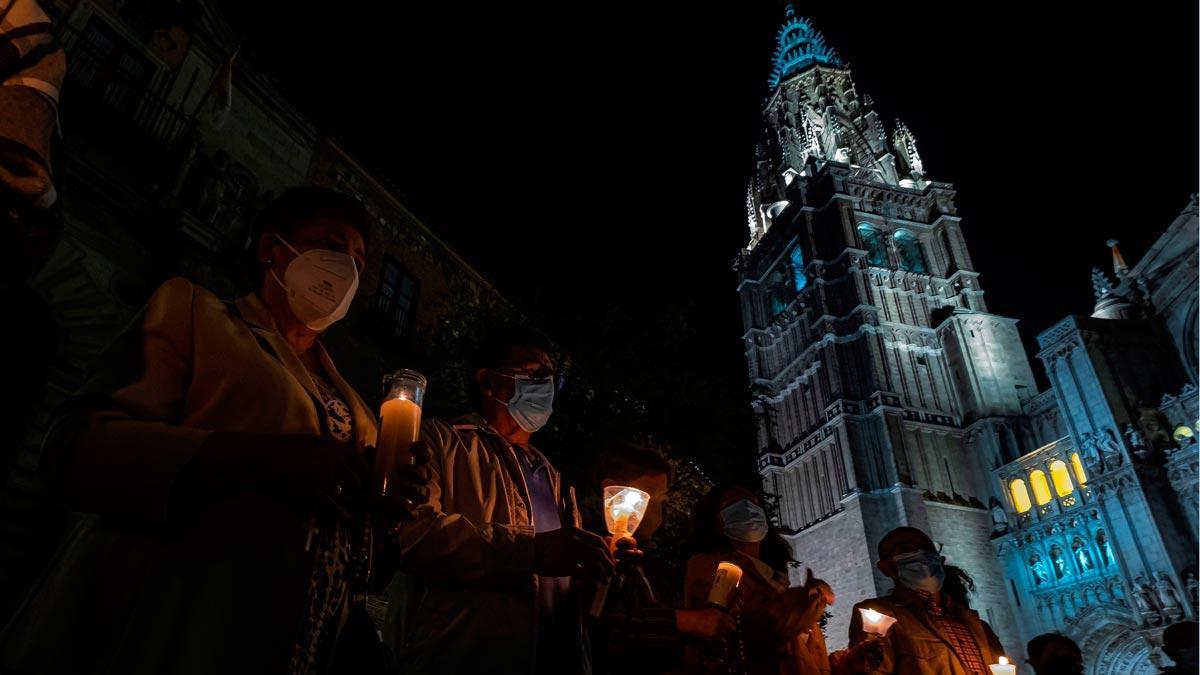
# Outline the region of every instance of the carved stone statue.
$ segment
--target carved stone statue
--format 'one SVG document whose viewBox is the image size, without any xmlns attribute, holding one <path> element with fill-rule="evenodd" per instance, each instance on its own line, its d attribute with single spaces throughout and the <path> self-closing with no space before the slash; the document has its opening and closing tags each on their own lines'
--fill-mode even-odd
<svg viewBox="0 0 1200 675">
<path fill-rule="evenodd" d="M 1195 574 L 1191 572 L 1186 573 L 1185 582 L 1187 594 L 1193 607 L 1200 605 L 1200 583 L 1197 579 Z"/>
<path fill-rule="evenodd" d="M 1154 615 L 1147 618 L 1155 625 L 1160 624 L 1163 618 L 1163 605 L 1157 588 L 1148 581 L 1144 575 L 1138 575 L 1135 579 L 1135 586 L 1137 590 L 1135 597 L 1138 601 L 1139 611 L 1146 615 Z"/>
<path fill-rule="evenodd" d="M 1071 572 L 1064 556 L 1062 548 L 1055 544 L 1050 550 L 1051 562 L 1055 572 L 1056 577 L 1060 579 L 1064 577 L 1069 576 Z"/>
<path fill-rule="evenodd" d="M 1003 533 L 1008 531 L 1009 525 L 1007 515 L 1003 507 L 994 496 L 990 498 L 990 510 L 994 533 Z"/>
<path fill-rule="evenodd" d="M 1103 464 L 1105 470 L 1111 470 L 1123 465 L 1123 460 L 1120 445 L 1112 428 L 1105 428 L 1104 433 L 1098 442 Z"/>
<path fill-rule="evenodd" d="M 1094 564 L 1091 555 L 1083 541 L 1080 537 L 1076 537 L 1072 545 L 1075 557 L 1081 570 L 1085 572 L 1094 568 Z"/>
<path fill-rule="evenodd" d="M 1049 581 L 1048 572 L 1044 563 L 1036 553 L 1031 556 L 1029 561 L 1029 565 L 1035 581 L 1035 587 Z"/>
<path fill-rule="evenodd" d="M 1101 554 L 1101 562 L 1105 567 L 1109 567 L 1115 564 L 1115 557 L 1110 543 L 1105 532 L 1101 529 L 1096 536 L 1096 542 Z"/>
<path fill-rule="evenodd" d="M 1178 593 L 1166 573 L 1160 571 L 1158 574 L 1157 589 L 1157 593 L 1161 601 L 1163 612 L 1166 615 L 1173 621 L 1181 617 L 1184 613 L 1184 609 Z"/>
<path fill-rule="evenodd" d="M 1127 424 L 1124 431 L 1124 437 L 1134 456 L 1141 460 L 1146 460 L 1150 458 L 1150 453 L 1149 449 L 1144 442 L 1140 432 L 1131 424 Z"/>
<path fill-rule="evenodd" d="M 1100 461 L 1098 448 L 1096 440 L 1091 432 L 1085 432 L 1080 439 L 1080 451 L 1086 465 L 1089 470 L 1094 471 L 1099 465 Z"/>
</svg>

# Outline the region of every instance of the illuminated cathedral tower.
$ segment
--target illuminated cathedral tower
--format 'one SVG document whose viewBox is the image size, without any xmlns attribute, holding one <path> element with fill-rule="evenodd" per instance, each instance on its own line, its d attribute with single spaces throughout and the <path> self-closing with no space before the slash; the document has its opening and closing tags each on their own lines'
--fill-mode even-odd
<svg viewBox="0 0 1200 675">
<path fill-rule="evenodd" d="M 1005 494 L 990 473 L 1038 447 L 1023 406 L 1038 392 L 1013 319 L 990 314 L 963 237 L 952 185 L 929 178 L 912 132 L 902 123 L 885 124 L 872 109 L 871 99 L 856 90 L 849 69 L 811 24 L 789 9 L 778 35 L 756 164 L 745 198 L 751 239 L 737 261 L 748 365 L 758 395 L 760 467 L 766 492 L 778 498 L 778 516 L 799 561 L 830 581 L 839 598 L 826 632 L 833 648 L 846 644 L 849 607 L 857 600 L 886 593 L 892 584 L 874 568 L 876 542 L 893 527 L 910 524 L 929 532 L 949 561 L 969 570 L 980 586 L 974 604 L 1017 658 L 1022 643 L 1008 599 L 1005 577 L 990 540 Z"/>
</svg>

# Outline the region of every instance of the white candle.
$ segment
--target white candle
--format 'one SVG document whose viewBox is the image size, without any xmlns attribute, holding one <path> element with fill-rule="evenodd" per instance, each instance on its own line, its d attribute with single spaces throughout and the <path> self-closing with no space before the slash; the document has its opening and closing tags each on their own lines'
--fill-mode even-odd
<svg viewBox="0 0 1200 675">
<path fill-rule="evenodd" d="M 869 608 L 860 608 L 860 612 L 864 631 L 869 634 L 877 635 L 881 637 L 885 636 L 890 628 L 897 620 L 890 616 Z"/>
<path fill-rule="evenodd" d="M 1004 656 L 999 656 L 999 664 L 993 664 L 989 665 L 992 675 L 1016 675 L 1016 664 L 1010 664 L 1008 659 Z"/>
</svg>

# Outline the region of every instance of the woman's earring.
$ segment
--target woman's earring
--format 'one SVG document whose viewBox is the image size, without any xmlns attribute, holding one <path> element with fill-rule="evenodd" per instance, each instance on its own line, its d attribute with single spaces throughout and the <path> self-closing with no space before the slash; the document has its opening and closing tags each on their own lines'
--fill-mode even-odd
<svg viewBox="0 0 1200 675">
<path fill-rule="evenodd" d="M 268 266 L 273 265 L 273 259 L 269 258 L 265 261 Z"/>
</svg>

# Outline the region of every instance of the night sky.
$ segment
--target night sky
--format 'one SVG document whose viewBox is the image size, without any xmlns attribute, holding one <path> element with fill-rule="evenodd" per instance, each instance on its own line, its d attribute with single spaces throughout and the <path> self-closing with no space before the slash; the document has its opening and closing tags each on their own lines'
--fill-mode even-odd
<svg viewBox="0 0 1200 675">
<path fill-rule="evenodd" d="M 687 299 L 705 336 L 695 355 L 696 365 L 744 379 L 740 319 L 731 262 L 747 238 L 743 199 L 782 4 L 774 1 L 710 3 L 384 3 L 344 0 L 319 13 L 296 12 L 290 3 L 226 3 L 255 61 L 270 69 L 358 155 L 401 185 L 402 197 L 427 223 L 512 294 L 548 298 L 563 311 L 583 312 L 615 296 L 651 316 L 666 298 Z M 1043 3 L 895 3 L 891 9 L 871 9 L 867 3 L 798 3 L 850 65 L 859 91 L 870 94 L 884 120 L 903 119 L 915 134 L 930 178 L 957 184 L 965 235 L 993 312 L 1018 318 L 1026 341 L 1070 312 L 1091 312 L 1090 267 L 1110 267 L 1105 239 L 1116 236 L 1132 265 L 1184 206 L 1197 181 L 1197 3 L 1136 3 L 1117 14 L 1092 3 L 1071 16 Z"/>
</svg>

